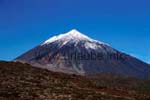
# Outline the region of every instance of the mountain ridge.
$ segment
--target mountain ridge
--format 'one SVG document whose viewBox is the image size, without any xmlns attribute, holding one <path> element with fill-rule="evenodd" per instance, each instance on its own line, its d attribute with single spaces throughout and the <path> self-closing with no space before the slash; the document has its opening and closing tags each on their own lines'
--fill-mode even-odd
<svg viewBox="0 0 150 100">
<path fill-rule="evenodd" d="M 83 34 L 76 30 L 72 30 L 68 32 L 67 33 L 56 36 L 53 37 L 47 40 L 43 43 L 24 54 L 15 59 L 17 61 L 25 62 L 37 66 L 41 68 L 45 68 L 52 71 L 61 72 L 72 74 L 86 75 L 102 73 L 102 72 L 107 73 L 113 73 L 132 76 L 145 78 L 150 77 L 150 69 L 148 65 L 138 59 L 126 54 L 119 51 L 113 48 L 105 43 L 95 40 L 92 39 L 87 36 L 83 35 Z M 94 55 L 95 59 L 92 59 Z"/>
</svg>

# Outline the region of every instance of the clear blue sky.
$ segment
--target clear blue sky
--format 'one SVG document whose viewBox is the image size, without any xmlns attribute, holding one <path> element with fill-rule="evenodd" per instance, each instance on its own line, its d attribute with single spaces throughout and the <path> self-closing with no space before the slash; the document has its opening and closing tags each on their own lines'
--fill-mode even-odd
<svg viewBox="0 0 150 100">
<path fill-rule="evenodd" d="M 78 29 L 81 32 L 97 40 L 105 42 L 109 44 L 113 47 L 126 53 L 133 55 L 146 62 L 150 62 L 150 0 L 0 0 L 0 60 L 11 60 L 28 50 L 34 47 L 50 37 L 57 34 L 62 32 L 66 32 L 74 28 Z"/>
</svg>

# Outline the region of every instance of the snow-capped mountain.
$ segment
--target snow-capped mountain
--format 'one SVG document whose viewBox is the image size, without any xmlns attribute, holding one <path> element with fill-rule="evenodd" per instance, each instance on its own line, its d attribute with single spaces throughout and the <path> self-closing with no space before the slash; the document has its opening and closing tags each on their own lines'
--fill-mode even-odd
<svg viewBox="0 0 150 100">
<path fill-rule="evenodd" d="M 150 78 L 150 69 L 149 65 L 131 56 L 121 52 L 113 48 L 107 44 L 90 38 L 87 36 L 74 29 L 66 33 L 55 36 L 47 40 L 43 43 L 34 48 L 26 53 L 15 59 L 15 61 L 18 61 L 28 63 L 38 67 L 47 69 L 52 71 L 68 73 L 69 74 L 74 74 L 87 75 L 103 73 L 113 73 L 128 76 L 138 77 L 145 78 Z"/>
</svg>

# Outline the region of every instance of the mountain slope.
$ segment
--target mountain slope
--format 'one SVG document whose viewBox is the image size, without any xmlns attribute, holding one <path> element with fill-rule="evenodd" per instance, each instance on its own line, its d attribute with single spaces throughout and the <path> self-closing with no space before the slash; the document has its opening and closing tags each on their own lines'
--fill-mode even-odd
<svg viewBox="0 0 150 100">
<path fill-rule="evenodd" d="M 102 73 L 110 73 L 121 74 L 121 75 L 137 77 L 142 78 L 150 78 L 150 67 L 145 63 L 133 57 L 123 53 L 109 46 L 108 44 L 94 40 L 84 35 L 76 30 L 72 30 L 67 33 L 52 37 L 43 43 L 24 54 L 15 59 L 15 61 L 18 61 L 33 64 L 31 65 L 37 66 L 41 68 L 45 68 L 52 71 L 60 72 L 83 75 L 88 75 Z"/>
<path fill-rule="evenodd" d="M 116 75 L 101 75 L 93 76 L 93 78 L 86 77 L 74 75 L 71 75 L 60 73 L 51 72 L 43 69 L 33 67 L 28 64 L 24 64 L 16 62 L 17 63 L 11 62 L 0 62 L 0 100 L 71 100 L 123 100 L 149 100 L 150 98 L 150 81 L 148 80 L 137 80 L 139 79 L 121 77 Z"/>
</svg>

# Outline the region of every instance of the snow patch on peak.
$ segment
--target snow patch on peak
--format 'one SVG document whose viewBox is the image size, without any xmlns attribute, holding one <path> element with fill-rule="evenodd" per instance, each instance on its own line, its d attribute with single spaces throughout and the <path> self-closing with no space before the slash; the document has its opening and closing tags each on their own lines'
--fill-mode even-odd
<svg viewBox="0 0 150 100">
<path fill-rule="evenodd" d="M 75 29 L 72 30 L 67 33 L 66 34 L 74 39 L 83 40 L 87 40 L 92 41 L 94 40 L 90 38 L 82 33 Z"/>
<path fill-rule="evenodd" d="M 88 49 L 97 49 L 98 47 L 98 45 L 97 45 L 94 43 L 95 44 L 88 42 L 86 44 L 85 42 L 85 47 Z"/>
<path fill-rule="evenodd" d="M 74 29 L 72 29 L 72 30 L 68 32 L 68 34 L 73 35 L 80 35 L 81 34 L 78 30 Z"/>
<path fill-rule="evenodd" d="M 66 42 L 62 44 L 65 44 L 70 41 L 72 42 L 76 42 L 76 43 L 80 41 L 81 40 L 82 41 L 83 40 L 93 42 L 97 42 L 101 44 L 105 44 L 105 43 L 92 39 L 85 35 L 81 33 L 77 30 L 76 29 L 72 29 L 72 30 L 66 33 L 60 34 L 61 35 L 54 36 L 51 38 L 47 40 L 42 44 L 41 45 L 49 44 L 56 41 L 61 40 L 59 41 Z"/>
</svg>

